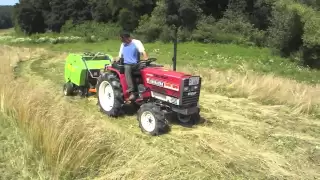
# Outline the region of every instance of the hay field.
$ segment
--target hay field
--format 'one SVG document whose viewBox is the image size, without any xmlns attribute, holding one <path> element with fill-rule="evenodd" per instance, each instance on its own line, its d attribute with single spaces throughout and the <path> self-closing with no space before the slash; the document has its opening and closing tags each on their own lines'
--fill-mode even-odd
<svg viewBox="0 0 320 180">
<path fill-rule="evenodd" d="M 0 106 L 1 114 L 0 118 L 1 138 L 0 171 L 4 179 L 14 178 L 19 179 L 175 179 L 313 179 L 320 178 L 320 122 L 317 118 L 319 110 L 319 87 L 300 83 L 290 80 L 269 75 L 258 75 L 248 70 L 243 66 L 244 75 L 231 71 L 223 72 L 212 69 L 182 67 L 178 69 L 200 74 L 204 79 L 200 103 L 205 122 L 190 130 L 174 124 L 171 133 L 158 137 L 149 137 L 140 132 L 135 116 L 129 116 L 119 119 L 110 118 L 100 113 L 94 99 L 67 98 L 62 96 L 63 66 L 66 53 L 54 53 L 46 49 L 1 46 L 0 51 L 1 64 L 0 69 Z"/>
</svg>

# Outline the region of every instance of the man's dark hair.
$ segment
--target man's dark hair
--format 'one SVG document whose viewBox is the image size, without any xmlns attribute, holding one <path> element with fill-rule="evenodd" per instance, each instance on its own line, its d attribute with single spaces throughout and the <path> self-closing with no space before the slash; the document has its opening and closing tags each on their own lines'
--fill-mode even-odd
<svg viewBox="0 0 320 180">
<path fill-rule="evenodd" d="M 130 33 L 127 31 L 124 31 L 120 32 L 120 37 L 125 38 L 129 38 L 130 37 Z"/>
</svg>

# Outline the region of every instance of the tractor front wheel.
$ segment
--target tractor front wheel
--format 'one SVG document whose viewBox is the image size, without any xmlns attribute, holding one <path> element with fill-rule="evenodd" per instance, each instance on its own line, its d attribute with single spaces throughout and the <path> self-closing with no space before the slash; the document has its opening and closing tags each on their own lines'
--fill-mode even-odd
<svg viewBox="0 0 320 180">
<path fill-rule="evenodd" d="M 193 114 L 190 115 L 176 114 L 176 119 L 177 117 L 178 122 L 181 125 L 185 127 L 191 127 L 200 123 L 201 119 L 200 113 L 200 109 L 198 108 L 197 112 Z"/>
<path fill-rule="evenodd" d="M 145 103 L 147 104 L 143 104 L 138 111 L 138 116 L 139 126 L 143 132 L 153 136 L 160 135 L 160 133 L 164 133 L 168 131 L 169 130 L 169 126 L 167 121 L 165 118 L 164 114 L 161 110 L 160 107 L 153 103 Z"/>
<path fill-rule="evenodd" d="M 200 121 L 201 118 L 199 112 L 197 113 L 195 113 L 191 115 L 186 116 L 181 114 L 177 114 L 177 118 L 180 123 L 180 125 L 181 125 L 185 127 L 192 127 L 193 125 L 197 125 Z"/>
<path fill-rule="evenodd" d="M 123 95 L 121 86 L 119 78 L 114 74 L 112 73 L 107 73 L 100 76 L 98 80 L 97 87 L 98 103 L 100 107 L 100 111 L 101 111 L 110 116 L 115 117 L 119 116 L 123 114 L 122 105 L 124 101 L 123 99 Z"/>
</svg>

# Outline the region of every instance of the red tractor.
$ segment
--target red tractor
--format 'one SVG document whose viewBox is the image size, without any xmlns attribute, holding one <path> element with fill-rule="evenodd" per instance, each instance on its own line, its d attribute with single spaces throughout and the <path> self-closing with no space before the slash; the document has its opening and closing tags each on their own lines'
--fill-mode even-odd
<svg viewBox="0 0 320 180">
<path fill-rule="evenodd" d="M 141 61 L 138 65 L 137 71 L 133 72 L 133 76 L 137 91 L 137 99 L 132 104 L 139 106 L 138 115 L 139 126 L 142 131 L 151 135 L 158 135 L 169 130 L 169 124 L 170 118 L 175 117 L 174 119 L 183 124 L 193 125 L 200 120 L 200 109 L 198 104 L 201 86 L 201 77 L 183 73 L 172 70 L 167 70 L 163 66 L 151 63 L 157 59 L 153 58 L 146 61 Z M 126 93 L 127 87 L 124 71 L 123 62 L 121 61 L 105 67 L 105 72 L 98 78 L 97 87 L 98 103 L 100 107 L 101 111 L 112 117 L 117 117 L 124 114 L 123 108 L 126 103 L 125 100 L 130 95 Z"/>
</svg>

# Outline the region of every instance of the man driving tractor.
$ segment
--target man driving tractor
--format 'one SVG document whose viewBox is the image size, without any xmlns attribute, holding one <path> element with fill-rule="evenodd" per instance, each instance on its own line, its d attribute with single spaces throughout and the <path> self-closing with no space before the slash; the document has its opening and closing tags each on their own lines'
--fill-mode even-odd
<svg viewBox="0 0 320 180">
<path fill-rule="evenodd" d="M 147 54 L 143 45 L 141 41 L 136 39 L 131 38 L 130 33 L 126 32 L 122 32 L 120 35 L 120 38 L 122 42 L 120 46 L 119 55 L 118 59 L 123 58 L 124 67 L 125 71 L 125 75 L 128 87 L 127 91 L 130 95 L 128 99 L 130 101 L 135 99 L 134 90 L 134 86 L 132 76 L 132 71 L 134 71 L 137 66 L 137 65 L 140 60 L 147 60 L 148 58 Z M 141 59 L 140 58 L 140 54 L 142 54 L 143 58 Z"/>
</svg>

